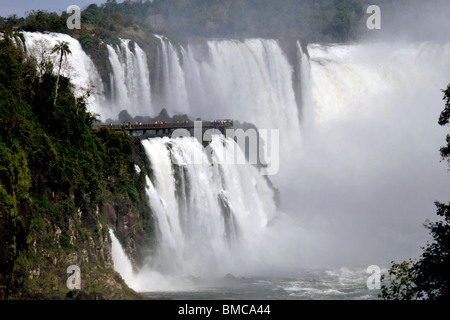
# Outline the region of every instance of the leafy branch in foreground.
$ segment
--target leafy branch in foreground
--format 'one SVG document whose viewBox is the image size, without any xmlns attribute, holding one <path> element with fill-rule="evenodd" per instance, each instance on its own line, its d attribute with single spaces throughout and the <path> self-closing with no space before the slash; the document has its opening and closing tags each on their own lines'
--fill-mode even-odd
<svg viewBox="0 0 450 320">
<path fill-rule="evenodd" d="M 388 271 L 389 279 L 389 286 L 383 284 L 381 288 L 381 294 L 378 296 L 389 300 L 410 300 L 416 298 L 417 295 L 416 290 L 416 286 L 414 282 L 417 276 L 413 267 L 416 262 L 411 259 L 408 261 L 404 261 L 398 264 L 393 261 L 391 267 Z M 381 277 L 382 282 L 386 281 L 386 275 L 383 274 Z"/>
<path fill-rule="evenodd" d="M 437 209 L 436 214 L 442 219 L 439 221 L 426 223 L 425 226 L 429 231 L 432 238 L 432 243 L 428 242 L 420 258 L 416 261 L 411 260 L 402 262 L 398 264 L 392 262 L 392 265 L 388 272 L 390 282 L 386 285 L 382 284 L 382 291 L 379 296 L 384 299 L 405 300 L 418 299 L 441 300 L 446 300 L 450 299 L 450 204 L 435 202 Z M 440 116 L 438 122 L 440 126 L 448 125 L 450 121 L 450 85 L 448 85 L 446 90 L 442 90 L 444 94 L 445 107 Z M 447 160 L 450 167 L 450 135 L 447 135 L 446 142 L 448 144 L 440 149 L 442 160 Z M 386 281 L 384 274 L 381 278 L 382 282 Z"/>
</svg>

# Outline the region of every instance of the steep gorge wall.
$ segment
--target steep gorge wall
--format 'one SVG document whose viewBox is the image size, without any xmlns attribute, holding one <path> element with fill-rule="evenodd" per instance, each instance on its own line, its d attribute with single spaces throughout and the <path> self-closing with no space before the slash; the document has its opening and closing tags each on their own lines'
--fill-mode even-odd
<svg viewBox="0 0 450 320">
<path fill-rule="evenodd" d="M 107 187 L 97 196 L 92 197 L 84 195 L 85 206 L 78 207 L 67 203 L 58 193 L 52 194 L 49 198 L 44 195 L 34 196 L 32 201 L 19 200 L 16 216 L 12 216 L 5 207 L 1 206 L 0 225 L 1 242 L 0 247 L 1 258 L 0 273 L 0 298 L 39 299 L 47 299 L 64 298 L 69 291 L 66 282 L 70 275 L 66 273 L 67 267 L 75 265 L 81 268 L 81 291 L 109 299 L 136 299 L 140 296 L 130 290 L 119 274 L 114 271 L 111 249 L 111 240 L 107 230 L 112 229 L 120 240 L 133 263 L 137 266 L 153 244 L 153 220 L 151 211 L 148 206 L 148 200 L 137 176 L 124 174 L 108 176 L 109 183 L 117 185 Z M 126 186 L 134 190 L 114 190 L 123 178 L 134 180 Z M 123 164 L 125 171 L 135 170 L 136 163 Z M 130 199 L 130 193 L 136 193 L 137 198 Z M 134 144 L 134 140 L 130 139 L 128 143 Z"/>
<path fill-rule="evenodd" d="M 103 207 L 114 206 L 116 221 L 128 221 L 126 225 L 132 232 L 125 235 L 132 239 L 128 244 L 131 249 L 151 240 L 147 235 L 151 234 L 152 222 L 147 199 L 142 192 L 142 179 L 136 172 L 135 166 L 145 167 L 141 162 L 145 160 L 135 140 L 124 132 L 111 132 L 107 130 L 92 131 L 93 119 L 87 108 L 86 100 L 75 98 L 68 78 L 61 76 L 57 99 L 54 103 L 56 75 L 49 69 L 39 72 L 37 61 L 26 55 L 10 38 L 0 40 L 0 61 L 2 70 L 0 108 L 1 113 L 0 146 L 0 298 L 39 299 L 64 298 L 69 291 L 66 282 L 69 277 L 66 269 L 73 264 L 80 268 L 81 290 L 96 297 L 114 299 L 139 297 L 123 281 L 113 268 L 109 231 L 110 225 Z M 126 228 L 118 227 L 118 233 Z"/>
</svg>

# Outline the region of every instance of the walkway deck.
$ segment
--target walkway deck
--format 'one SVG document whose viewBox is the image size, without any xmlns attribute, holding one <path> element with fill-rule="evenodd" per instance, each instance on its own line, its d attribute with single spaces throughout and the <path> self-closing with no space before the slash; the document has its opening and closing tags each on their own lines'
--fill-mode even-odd
<svg viewBox="0 0 450 320">
<path fill-rule="evenodd" d="M 219 130 L 224 135 L 226 128 L 233 128 L 233 120 L 226 120 L 197 121 L 184 121 L 173 123 L 161 122 L 157 122 L 150 124 L 131 124 L 127 123 L 123 124 L 98 125 L 93 127 L 94 130 L 98 130 L 102 128 L 108 128 L 114 131 L 120 131 L 125 130 L 131 134 L 136 131 L 141 131 L 143 135 L 166 136 L 171 136 L 174 130 L 179 129 L 184 129 L 189 131 L 193 136 L 194 128 L 201 128 L 203 132 L 209 129 L 215 129 Z"/>
</svg>

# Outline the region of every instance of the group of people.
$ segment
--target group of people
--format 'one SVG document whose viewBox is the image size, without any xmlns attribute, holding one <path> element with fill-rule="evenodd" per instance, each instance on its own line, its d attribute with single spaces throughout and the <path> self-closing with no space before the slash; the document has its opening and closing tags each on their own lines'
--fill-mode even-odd
<svg viewBox="0 0 450 320">
<path fill-rule="evenodd" d="M 134 125 L 132 122 L 123 122 L 118 125 L 121 126 L 121 125 L 125 127 L 126 128 L 130 128 L 133 126 L 131 125 L 138 126 L 142 126 L 142 122 L 140 122 L 136 121 L 135 123 L 134 121 Z M 113 128 L 113 124 L 114 123 L 110 122 L 110 128 Z"/>
<path fill-rule="evenodd" d="M 143 125 L 142 122 L 135 121 L 134 123 L 130 122 L 123 122 L 118 125 L 120 126 L 124 126 L 125 128 L 140 127 Z M 215 120 L 210 120 L 211 125 L 212 124 L 220 124 L 222 125 L 233 124 L 233 120 L 227 119 L 217 119 Z M 176 124 L 180 124 L 185 125 L 189 124 L 191 122 L 188 120 L 184 120 L 180 121 L 178 120 L 177 119 Z M 155 125 L 162 125 L 167 124 L 167 121 L 156 121 L 152 124 Z M 111 121 L 109 125 L 111 129 L 113 128 L 113 124 Z"/>
<path fill-rule="evenodd" d="M 216 124 L 232 124 L 233 122 L 233 120 L 229 119 L 215 119 L 217 120 L 212 120 L 209 122 Z"/>
</svg>

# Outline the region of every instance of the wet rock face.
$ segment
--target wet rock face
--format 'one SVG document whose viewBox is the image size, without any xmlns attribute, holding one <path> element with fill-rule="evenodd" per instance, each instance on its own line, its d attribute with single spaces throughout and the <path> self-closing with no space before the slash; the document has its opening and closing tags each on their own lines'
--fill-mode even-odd
<svg viewBox="0 0 450 320">
<path fill-rule="evenodd" d="M 108 227 L 105 220 L 95 208 L 89 212 L 82 211 L 79 218 L 68 215 L 60 221 L 51 221 L 46 217 L 42 217 L 36 212 L 34 219 L 34 225 L 31 229 L 29 206 L 19 206 L 17 215 L 18 219 L 0 208 L 0 299 L 55 299 L 92 300 L 140 298 L 133 291 L 129 289 L 118 274 L 114 272 L 111 249 L 111 242 L 107 232 Z M 67 271 L 68 267 L 73 265 L 80 267 L 81 290 L 68 292 L 67 281 L 70 275 Z M 119 230 L 131 239 L 134 228 L 130 226 L 130 220 L 128 211 L 124 211 L 124 216 L 118 214 Z M 114 209 L 107 214 L 110 219 L 116 216 Z M 35 230 L 37 221 L 40 225 L 39 230 Z"/>
<path fill-rule="evenodd" d="M 117 228 L 117 214 L 113 206 L 109 203 L 104 203 L 102 209 L 102 213 L 106 218 L 106 219 L 108 226 L 114 230 L 118 229 Z"/>
<path fill-rule="evenodd" d="M 131 262 L 135 264 L 137 252 L 137 246 L 136 239 L 139 239 L 142 232 L 136 225 L 136 216 L 132 210 L 131 206 L 125 205 L 118 205 L 114 206 L 109 203 L 105 203 L 102 209 L 102 213 L 106 218 L 108 227 L 115 231 L 117 237 L 124 247 L 125 251 L 129 257 Z"/>
</svg>

